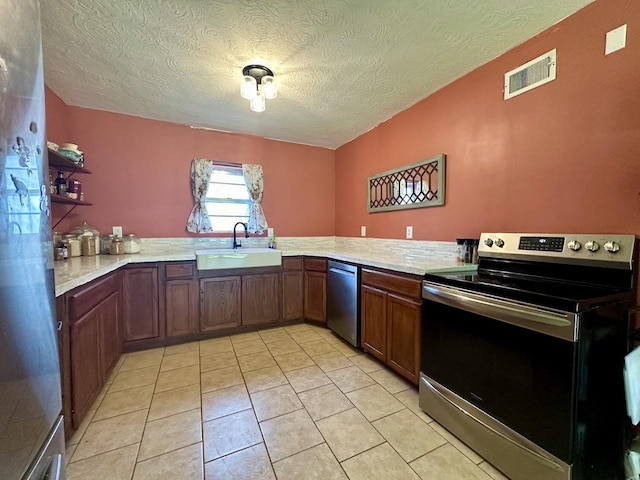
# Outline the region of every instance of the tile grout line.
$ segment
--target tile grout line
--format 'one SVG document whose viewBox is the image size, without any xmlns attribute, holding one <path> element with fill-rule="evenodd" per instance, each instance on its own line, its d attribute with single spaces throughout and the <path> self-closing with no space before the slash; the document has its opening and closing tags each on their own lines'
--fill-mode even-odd
<svg viewBox="0 0 640 480">
<path fill-rule="evenodd" d="M 406 411 L 415 416 L 418 420 L 431 428 L 429 424 L 436 421 L 426 422 L 411 407 L 400 400 L 397 396 L 412 389 L 414 385 L 408 384 L 404 389 L 393 392 L 370 375 L 380 371 L 385 371 L 395 377 L 399 378 L 397 374 L 391 370 L 385 370 L 384 366 L 370 372 L 366 372 L 356 363 L 352 362 L 350 358 L 363 357 L 362 351 L 355 353 L 349 357 L 327 338 L 313 328 L 309 327 L 300 329 L 290 333 L 283 327 L 277 327 L 284 329 L 283 334 L 288 335 L 287 339 L 277 339 L 267 343 L 259 330 L 251 333 L 256 333 L 258 337 L 250 337 L 234 343 L 231 336 L 219 337 L 219 339 L 227 338 L 232 349 L 228 352 L 211 352 L 202 356 L 201 341 L 194 342 L 198 348 L 184 352 L 172 353 L 167 355 L 166 348 L 163 347 L 158 370 L 155 375 L 155 381 L 150 403 L 146 414 L 143 431 L 140 440 L 111 450 L 87 457 L 86 460 L 133 445 L 137 445 L 136 457 L 130 477 L 135 477 L 135 472 L 139 464 L 144 461 L 153 459 L 198 444 L 202 444 L 202 471 L 204 476 L 207 464 L 227 457 L 259 445 L 263 445 L 270 463 L 271 470 L 275 476 L 275 464 L 322 445 L 327 445 L 333 458 L 340 466 L 342 472 L 348 477 L 342 463 L 387 443 L 394 453 L 419 476 L 417 471 L 413 469 L 409 461 L 405 460 L 399 452 L 373 423 L 395 414 Z M 348 410 L 353 408 L 357 411 L 384 441 L 379 444 L 364 450 L 339 462 L 329 443 L 318 427 L 317 423 L 345 412 L 337 412 L 322 418 L 314 420 L 307 408 L 300 398 L 301 394 L 327 387 L 331 385 L 352 404 Z M 142 443 L 149 424 L 158 420 L 163 420 L 195 410 L 195 408 L 182 412 L 173 413 L 150 421 L 149 417 L 152 403 L 156 394 L 169 392 L 181 388 L 193 386 L 197 383 L 198 387 L 200 406 L 200 442 L 193 442 L 153 456 L 140 461 Z M 204 416 L 203 390 L 202 375 L 206 373 L 217 371 L 227 367 L 216 368 L 202 372 L 202 358 L 219 353 L 234 354 L 235 366 L 239 371 L 245 391 L 249 398 L 250 407 L 205 421 Z M 205 462 L 205 444 L 204 431 L 205 423 L 227 417 L 250 409 L 259 427 L 261 442 L 251 445 L 209 461 Z M 305 414 L 310 418 L 315 429 L 319 432 L 323 442 L 286 456 L 273 463 L 262 428 L 262 423 L 270 421 L 298 411 L 304 410 Z M 275 360 L 277 369 L 285 377 L 285 384 L 277 385 L 250 393 L 248 387 L 246 374 L 263 369 L 261 368 L 244 371 L 240 366 L 239 359 L 257 353 L 267 353 Z M 400 410 L 386 414 L 374 420 L 369 420 L 358 406 L 349 399 L 348 394 L 362 390 L 372 386 L 378 386 L 402 406 Z M 252 395 L 276 389 L 286 385 L 292 390 L 301 407 L 260 421 L 257 417 L 256 407 Z M 159 392 L 157 390 L 160 374 L 198 366 L 198 381 Z M 294 389 L 287 373 L 301 370 L 310 367 L 315 367 L 327 378 L 328 384 L 320 385 L 298 392 Z M 329 374 L 354 367 L 368 377 L 373 383 L 369 385 L 362 386 L 348 392 L 342 391 L 333 378 Z M 111 382 L 105 385 L 105 391 L 100 393 L 101 397 L 96 405 L 94 416 L 109 393 L 118 393 L 146 385 L 138 385 L 113 392 L 109 392 L 119 374 L 150 367 L 150 365 L 133 368 L 121 372 L 127 358 L 117 363 L 110 375 Z M 165 358 L 169 358 L 175 355 L 192 353 L 197 352 L 197 363 L 193 365 L 186 365 L 161 372 L 162 364 Z M 311 365 L 306 365 L 293 368 L 284 372 L 276 357 L 302 352 L 311 361 Z M 329 370 L 324 370 L 316 361 L 314 357 L 325 355 L 330 353 L 345 358 L 352 364 Z M 433 429 L 435 433 L 441 436 L 445 443 L 434 448 L 411 460 L 412 463 L 449 444 L 478 468 L 483 462 L 492 465 L 481 457 L 478 464 L 466 455 L 440 433 Z M 293 342 L 299 349 L 298 351 L 276 355 L 269 349 L 269 345 L 282 342 Z M 332 351 L 319 353 L 312 357 L 302 345 L 320 341 L 325 342 L 331 346 Z M 238 354 L 235 347 L 251 341 L 260 341 L 267 349 L 263 351 Z M 140 412 L 145 409 L 140 409 L 130 412 L 123 413 L 99 420 L 91 419 L 82 435 L 74 445 L 67 445 L 70 447 L 75 446 L 76 450 L 85 436 L 88 429 L 95 423 L 101 422 L 136 412 Z M 313 331 L 319 338 L 300 342 L 291 336 L 291 333 Z M 222 388 L 217 388 L 207 393 L 218 392 L 235 386 L 229 386 Z M 68 463 L 72 464 L 76 463 L 86 459 L 75 461 Z M 364 352 L 365 357 L 375 361 Z M 277 329 L 266 329 L 265 332 Z M 485 475 L 490 476 L 486 471 Z M 273 368 L 269 366 L 263 368 Z"/>
</svg>

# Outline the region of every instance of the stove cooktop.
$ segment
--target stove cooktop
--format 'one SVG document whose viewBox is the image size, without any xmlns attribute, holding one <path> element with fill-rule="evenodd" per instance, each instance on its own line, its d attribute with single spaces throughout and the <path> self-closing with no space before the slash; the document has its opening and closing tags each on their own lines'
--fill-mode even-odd
<svg viewBox="0 0 640 480">
<path fill-rule="evenodd" d="M 464 273 L 432 274 L 425 274 L 425 280 L 436 284 L 460 288 L 472 292 L 485 294 L 571 312 L 579 312 L 587 310 L 598 304 L 633 300 L 633 294 L 630 288 L 585 284 L 563 280 L 544 278 L 526 278 L 515 275 L 490 273 L 480 271 L 472 276 Z"/>
</svg>

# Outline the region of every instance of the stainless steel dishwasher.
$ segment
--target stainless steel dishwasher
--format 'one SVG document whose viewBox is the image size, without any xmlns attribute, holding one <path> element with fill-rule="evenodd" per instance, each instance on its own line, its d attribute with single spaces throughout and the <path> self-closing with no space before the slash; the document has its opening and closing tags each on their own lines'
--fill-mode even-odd
<svg viewBox="0 0 640 480">
<path fill-rule="evenodd" d="M 328 264 L 327 295 L 327 326 L 339 336 L 354 346 L 360 347 L 360 297 L 359 293 L 360 281 L 360 270 L 358 266 L 330 260 Z"/>
</svg>

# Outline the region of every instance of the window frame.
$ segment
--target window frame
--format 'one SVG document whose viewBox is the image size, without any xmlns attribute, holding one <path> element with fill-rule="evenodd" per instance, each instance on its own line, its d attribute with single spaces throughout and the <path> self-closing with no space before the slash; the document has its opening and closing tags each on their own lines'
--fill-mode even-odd
<svg viewBox="0 0 640 480">
<path fill-rule="evenodd" d="M 212 172 L 208 184 L 207 193 L 205 197 L 205 205 L 208 217 L 211 224 L 213 233 L 231 233 L 234 227 L 222 230 L 215 228 L 216 222 L 215 218 L 235 218 L 244 223 L 248 223 L 249 219 L 249 208 L 251 204 L 251 200 L 245 183 L 241 164 L 234 164 L 219 162 L 213 162 Z M 216 171 L 232 172 L 235 176 L 239 176 L 243 181 L 242 186 L 246 192 L 247 198 L 219 197 L 209 197 L 209 190 L 212 185 L 241 185 L 240 183 L 222 182 L 217 182 L 212 180 Z M 246 205 L 246 215 L 241 216 L 237 215 L 219 214 L 210 215 L 209 204 L 213 203 L 218 204 Z"/>
</svg>

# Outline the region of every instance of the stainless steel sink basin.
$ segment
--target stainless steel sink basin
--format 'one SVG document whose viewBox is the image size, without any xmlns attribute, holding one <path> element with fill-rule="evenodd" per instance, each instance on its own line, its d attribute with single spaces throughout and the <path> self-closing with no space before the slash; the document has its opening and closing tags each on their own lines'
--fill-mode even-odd
<svg viewBox="0 0 640 480">
<path fill-rule="evenodd" d="M 281 265 L 282 252 L 278 250 L 266 248 L 241 248 L 235 249 L 217 249 L 196 251 L 196 261 L 198 270 L 245 268 L 271 266 L 277 266 Z"/>
</svg>

